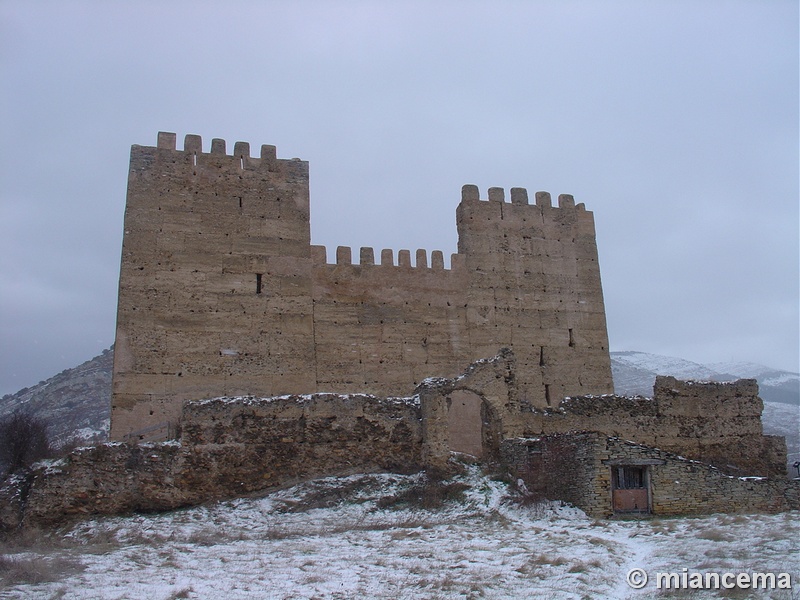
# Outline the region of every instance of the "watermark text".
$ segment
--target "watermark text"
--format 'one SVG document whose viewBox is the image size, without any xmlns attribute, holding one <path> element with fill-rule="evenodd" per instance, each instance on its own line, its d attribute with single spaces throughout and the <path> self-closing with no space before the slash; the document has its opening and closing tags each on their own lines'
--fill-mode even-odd
<svg viewBox="0 0 800 600">
<path fill-rule="evenodd" d="M 792 589 L 791 575 L 787 573 L 759 572 L 710 572 L 692 571 L 684 567 L 680 572 L 656 572 L 654 577 L 655 587 L 661 589 Z M 627 573 L 626 582 L 632 589 L 641 589 L 647 586 L 651 579 L 649 575 L 644 569 L 634 568 Z"/>
</svg>

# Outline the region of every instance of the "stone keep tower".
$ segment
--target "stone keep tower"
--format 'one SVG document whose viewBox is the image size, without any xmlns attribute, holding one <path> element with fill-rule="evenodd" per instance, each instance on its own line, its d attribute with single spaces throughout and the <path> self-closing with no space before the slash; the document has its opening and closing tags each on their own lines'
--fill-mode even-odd
<svg viewBox="0 0 800 600">
<path fill-rule="evenodd" d="M 312 390 L 316 384 L 309 366 L 313 361 L 308 163 L 297 160 L 277 160 L 274 146 L 261 146 L 261 158 L 250 158 L 249 144 L 237 143 L 233 155 L 227 155 L 224 140 L 213 139 L 210 153 L 202 153 L 200 136 L 186 136 L 183 152 L 176 150 L 175 134 L 159 133 L 157 147 L 132 146 L 123 239 L 113 381 L 111 438 L 118 439 L 126 433 L 156 426 L 158 430 L 148 434 L 161 437 L 165 424 L 174 423 L 184 400 L 225 393 L 280 390 Z"/>
<path fill-rule="evenodd" d="M 175 133 L 159 133 L 157 147 L 132 146 L 121 265 L 112 403 L 111 439 L 158 439 L 172 435 L 184 401 L 223 395 L 309 393 L 320 391 L 408 395 L 425 376 L 455 376 L 472 361 L 495 355 L 501 347 L 512 347 L 517 358 L 517 377 L 524 402 L 536 407 L 557 403 L 564 395 L 612 392 L 612 384 L 605 318 L 592 215 L 569 196 L 559 196 L 559 207 L 552 207 L 549 194 L 537 192 L 535 204 L 529 204 L 526 190 L 513 187 L 509 204 L 501 188 L 490 188 L 488 201 L 480 200 L 476 186 L 464 186 L 457 212 L 459 247 L 446 270 L 441 252 L 417 251 L 414 267 L 408 251 L 383 250 L 377 265 L 373 248 L 362 248 L 355 264 L 350 248 L 338 247 L 335 264 L 327 264 L 325 248 L 310 245 L 308 162 L 277 159 L 274 146 L 261 146 L 261 158 L 251 158 L 249 144 L 238 142 L 229 156 L 223 140 L 213 139 L 210 153 L 203 153 L 200 136 L 186 135 L 183 150 L 177 150 Z"/>
<path fill-rule="evenodd" d="M 605 315 L 597 253 L 593 215 L 580 204 L 576 206 L 572 195 L 559 195 L 557 208 L 553 208 L 550 193 L 537 192 L 534 205 L 530 205 L 525 188 L 511 188 L 511 203 L 506 203 L 503 188 L 489 188 L 489 202 L 480 201 L 476 186 L 465 186 L 457 211 L 458 251 L 464 258 L 469 280 L 466 293 L 472 353 L 477 356 L 490 356 L 495 353 L 498 341 L 514 350 L 521 387 L 530 403 L 540 407 L 556 404 L 566 395 L 613 392 Z"/>
</svg>

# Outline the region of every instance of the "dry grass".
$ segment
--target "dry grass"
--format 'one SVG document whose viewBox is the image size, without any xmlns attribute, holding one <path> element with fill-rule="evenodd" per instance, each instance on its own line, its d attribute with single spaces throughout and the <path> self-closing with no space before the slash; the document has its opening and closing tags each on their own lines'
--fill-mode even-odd
<svg viewBox="0 0 800 600">
<path fill-rule="evenodd" d="M 565 558 L 560 556 L 554 557 L 544 554 L 540 554 L 535 557 L 532 557 L 529 561 L 530 564 L 540 565 L 559 566 L 567 564 L 569 561 Z"/>
<path fill-rule="evenodd" d="M 421 508 L 429 510 L 440 508 L 449 502 L 461 502 L 464 498 L 464 493 L 470 486 L 460 482 L 447 483 L 436 479 L 426 479 L 422 482 L 411 486 L 394 495 L 381 497 L 377 502 L 378 508 L 409 507 Z"/>
<path fill-rule="evenodd" d="M 83 564 L 76 560 L 59 556 L 44 557 L 40 556 L 13 556 L 1 555 L 0 560 L 0 575 L 1 589 L 20 584 L 37 584 L 57 581 L 84 569 Z"/>
<path fill-rule="evenodd" d="M 573 564 L 568 570 L 569 573 L 583 573 L 590 569 L 594 569 L 603 568 L 603 563 L 597 559 L 593 559 L 589 561 L 579 561 Z"/>
<path fill-rule="evenodd" d="M 728 533 L 718 528 L 709 528 L 700 532 L 695 536 L 698 538 L 718 542 L 730 542 L 735 541 L 735 538 Z"/>
</svg>

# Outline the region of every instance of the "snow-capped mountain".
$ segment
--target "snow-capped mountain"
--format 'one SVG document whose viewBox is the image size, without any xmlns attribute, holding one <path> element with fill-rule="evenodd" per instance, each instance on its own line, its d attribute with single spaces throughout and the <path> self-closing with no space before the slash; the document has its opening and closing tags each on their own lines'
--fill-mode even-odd
<svg viewBox="0 0 800 600">
<path fill-rule="evenodd" d="M 741 378 L 754 378 L 758 380 L 760 395 L 764 401 L 800 405 L 800 374 L 779 370 L 753 363 L 734 362 L 705 365 L 674 357 L 633 351 L 611 352 L 612 371 L 616 393 L 624 395 L 638 394 L 651 397 L 656 375 L 669 375 L 682 379 L 689 379 L 719 381 L 730 381 Z"/>
</svg>

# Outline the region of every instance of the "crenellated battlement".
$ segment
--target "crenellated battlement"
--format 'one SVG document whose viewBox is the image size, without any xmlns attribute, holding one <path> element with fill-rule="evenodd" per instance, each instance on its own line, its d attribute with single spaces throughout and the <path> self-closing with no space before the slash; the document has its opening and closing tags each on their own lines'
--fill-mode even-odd
<svg viewBox="0 0 800 600">
<path fill-rule="evenodd" d="M 213 159 L 217 161 L 223 157 L 230 159 L 229 164 L 242 170 L 259 170 L 276 171 L 279 162 L 304 163 L 299 158 L 283 159 L 278 159 L 276 146 L 272 145 L 261 145 L 260 156 L 256 157 L 251 156 L 250 142 L 239 141 L 235 142 L 232 154 L 228 154 L 226 140 L 219 138 L 213 138 L 209 152 L 203 152 L 203 141 L 201 136 L 196 134 L 185 134 L 182 151 L 177 149 L 177 134 L 170 132 L 158 132 L 156 149 L 182 153 L 182 154 L 192 156 L 191 165 L 200 164 L 207 161 L 203 159 Z"/>
<path fill-rule="evenodd" d="M 448 271 L 463 268 L 464 262 L 464 256 L 455 253 L 451 254 L 451 267 L 446 269 L 443 251 L 437 250 L 432 251 L 429 265 L 427 250 L 418 248 L 415 253 L 415 265 L 411 261 L 411 251 L 407 249 L 400 249 L 397 254 L 397 263 L 394 259 L 394 249 L 382 249 L 377 263 L 375 250 L 371 247 L 360 247 L 357 262 L 354 261 L 352 248 L 348 246 L 337 246 L 335 254 L 335 259 L 332 263 L 327 261 L 327 247 L 320 245 L 311 245 L 311 252 L 313 266 L 344 266 L 385 268 L 390 267 L 404 269 L 418 269 L 428 271 Z"/>
<path fill-rule="evenodd" d="M 537 407 L 554 406 L 563 396 L 611 392 L 610 360 L 592 213 L 566 193 L 558 196 L 556 207 L 548 192 L 537 192 L 530 198 L 526 188 L 489 187 L 485 201 L 475 185 L 465 185 L 455 213 L 459 244 L 447 267 L 443 251 L 336 247 L 329 261 L 326 247 L 312 245 L 308 163 L 299 159 L 278 159 L 275 146 L 262 144 L 259 157 L 252 157 L 249 142 L 235 142 L 231 153 L 224 139 L 214 138 L 204 151 L 202 136 L 187 134 L 179 151 L 176 133 L 160 132 L 156 147 L 132 146 L 121 267 L 112 405 L 112 437 L 118 439 L 162 422 L 175 423 L 183 401 L 221 395 L 333 392 L 363 392 L 394 396 L 411 393 L 427 377 L 455 376 L 465 365 L 508 347 L 515 351 L 521 400 Z"/>
<path fill-rule="evenodd" d="M 501 187 L 489 187 L 486 200 L 481 199 L 479 188 L 472 184 L 467 184 L 462 187 L 462 202 L 506 203 L 505 189 Z M 510 204 L 520 206 L 535 206 L 539 208 L 553 208 L 551 195 L 549 192 L 541 191 L 535 193 L 535 204 L 530 205 L 527 188 L 513 187 L 510 190 Z M 584 212 L 586 206 L 582 203 L 576 205 L 573 195 L 559 194 L 557 208 L 564 209 L 576 209 Z"/>
</svg>

